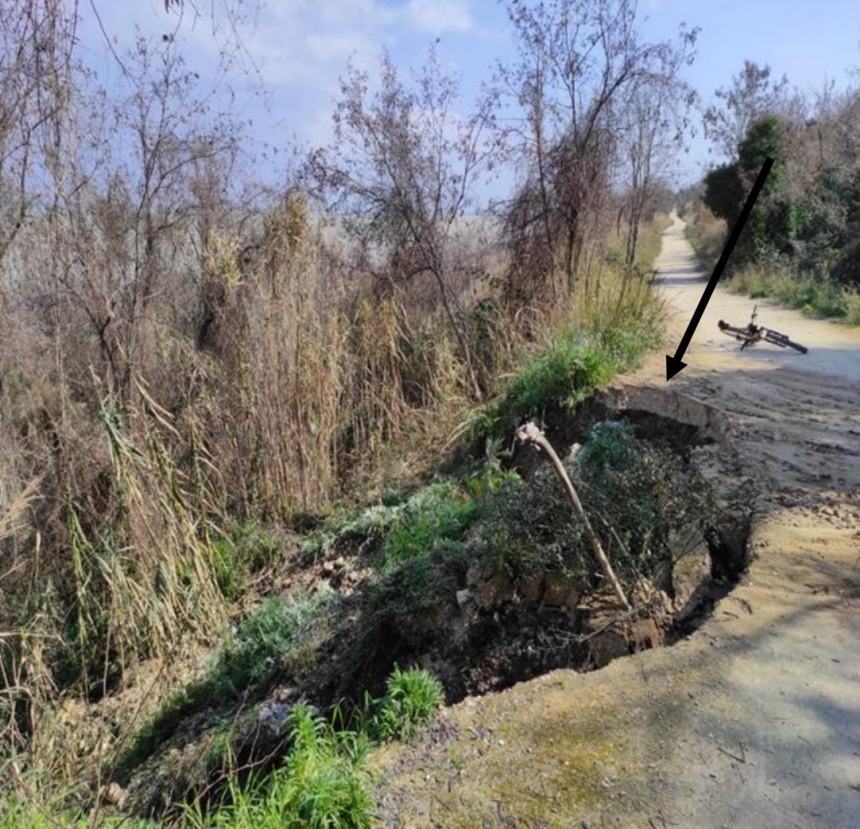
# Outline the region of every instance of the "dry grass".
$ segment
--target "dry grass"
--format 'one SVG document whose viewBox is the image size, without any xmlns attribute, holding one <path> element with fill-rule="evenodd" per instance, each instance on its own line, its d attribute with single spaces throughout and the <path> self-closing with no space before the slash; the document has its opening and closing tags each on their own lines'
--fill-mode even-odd
<svg viewBox="0 0 860 829">
<path fill-rule="evenodd" d="M 266 216 L 259 245 L 247 256 L 235 233 L 212 233 L 200 250 L 198 281 L 183 288 L 199 309 L 184 321 L 156 306 L 139 339 L 150 344 L 139 356 L 128 393 L 115 388 L 98 365 L 98 343 L 65 344 L 65 329 L 55 333 L 62 370 L 50 362 L 56 355 L 19 313 L 16 324 L 37 344 L 23 360 L 14 348 L 0 349 L 0 363 L 17 366 L 1 395 L 3 444 L 9 447 L 2 485 L 17 492 L 0 517 L 0 587 L 6 600 L 0 613 L 3 729 L 0 753 L 47 794 L 86 803 L 100 783 L 101 775 L 175 680 L 170 668 L 189 644 L 212 645 L 230 620 L 250 561 L 228 534 L 238 520 L 289 522 L 305 513 L 319 513 L 345 498 L 364 500 L 416 480 L 439 462 L 473 424 L 476 404 L 460 349 L 444 316 L 432 301 L 401 284 L 381 293 L 323 244 L 300 199 L 290 198 Z M 573 324 L 602 354 L 597 376 L 629 364 L 649 345 L 660 316 L 648 286 L 648 264 L 660 244 L 656 225 L 643 235 L 641 261 L 635 273 L 623 273 L 610 249 L 595 247 L 577 294 L 543 306 L 510 308 L 484 287 L 464 318 L 488 397 L 498 396 L 566 341 Z M 128 687 L 142 660 L 167 667 L 147 688 L 125 718 L 110 727 L 91 706 Z"/>
</svg>

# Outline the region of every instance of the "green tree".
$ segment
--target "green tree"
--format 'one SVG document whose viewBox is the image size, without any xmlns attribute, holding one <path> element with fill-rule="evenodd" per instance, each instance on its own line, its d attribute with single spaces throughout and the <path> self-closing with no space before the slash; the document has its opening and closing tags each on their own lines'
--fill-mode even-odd
<svg viewBox="0 0 860 829">
<path fill-rule="evenodd" d="M 768 115 L 752 123 L 738 146 L 736 161 L 713 169 L 706 175 L 704 201 L 711 211 L 732 226 L 737 220 L 744 201 L 766 158 L 772 157 L 775 163 L 746 226 L 733 258 L 733 264 L 737 265 L 771 252 L 787 253 L 792 251 L 797 233 L 797 210 L 787 197 L 784 179 L 785 138 L 786 127 L 777 116 Z"/>
<path fill-rule="evenodd" d="M 705 185 L 704 202 L 715 216 L 725 219 L 728 224 L 732 225 L 737 219 L 743 196 L 743 190 L 737 162 L 717 167 L 709 171 L 705 178 Z"/>
</svg>

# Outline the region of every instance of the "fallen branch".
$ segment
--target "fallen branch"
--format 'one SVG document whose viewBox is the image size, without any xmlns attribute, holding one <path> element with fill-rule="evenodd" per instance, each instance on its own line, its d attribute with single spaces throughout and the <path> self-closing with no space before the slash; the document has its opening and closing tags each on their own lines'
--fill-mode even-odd
<svg viewBox="0 0 860 829">
<path fill-rule="evenodd" d="M 549 457 L 558 476 L 562 482 L 575 513 L 582 523 L 595 555 L 604 574 L 625 610 L 630 611 L 631 607 L 597 536 L 594 531 L 568 474 L 556 452 L 544 435 L 534 422 L 530 422 L 517 429 L 516 436 L 519 440 L 525 443 L 533 443 L 545 451 Z"/>
</svg>

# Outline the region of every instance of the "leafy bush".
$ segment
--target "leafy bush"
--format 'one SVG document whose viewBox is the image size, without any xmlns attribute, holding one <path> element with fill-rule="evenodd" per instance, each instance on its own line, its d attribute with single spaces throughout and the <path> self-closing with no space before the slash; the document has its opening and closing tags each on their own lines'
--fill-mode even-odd
<svg viewBox="0 0 860 829">
<path fill-rule="evenodd" d="M 411 739 L 421 728 L 431 721 L 444 701 L 444 692 L 438 680 L 425 670 L 415 669 L 402 671 L 396 666 L 387 683 L 386 693 L 379 703 L 371 724 L 372 733 L 380 740 L 403 739 Z"/>
<path fill-rule="evenodd" d="M 704 205 L 695 204 L 691 217 L 685 227 L 685 234 L 704 270 L 711 270 L 715 265 L 727 239 L 728 231 L 726 222 L 713 215 Z"/>
<path fill-rule="evenodd" d="M 552 408 L 572 408 L 598 387 L 606 383 L 621 367 L 621 363 L 611 349 L 575 330 L 569 329 L 523 367 L 502 397 L 487 406 L 480 414 L 473 427 L 473 437 L 479 441 L 509 436 L 515 426 L 525 418 L 539 417 Z"/>
<path fill-rule="evenodd" d="M 604 423 L 593 428 L 572 469 L 580 484 L 586 508 L 612 559 L 616 571 L 629 580 L 638 574 L 654 577 L 681 551 L 672 548 L 670 534 L 698 525 L 701 538 L 712 516 L 710 489 L 698 473 L 673 452 L 639 441 L 630 428 L 622 424 Z"/>
<path fill-rule="evenodd" d="M 605 423 L 594 426 L 577 457 L 565 462 L 589 516 L 620 577 L 630 579 L 638 574 L 653 575 L 673 556 L 669 535 L 675 529 L 708 523 L 711 513 L 709 490 L 702 478 L 673 452 L 639 441 L 630 426 L 622 423 Z M 473 541 L 467 551 L 467 558 L 517 579 L 537 573 L 560 572 L 587 585 L 595 572 L 592 552 L 580 524 L 572 520 L 569 503 L 559 483 L 549 468 L 541 468 L 528 481 L 513 482 L 484 503 Z"/>
<path fill-rule="evenodd" d="M 860 324 L 860 315 L 856 310 L 860 305 L 857 292 L 822 276 L 792 274 L 778 265 L 769 267 L 759 266 L 745 268 L 733 276 L 728 286 L 732 291 L 747 295 L 754 299 L 769 298 L 789 307 L 799 310 L 810 316 L 841 319 L 850 324 Z"/>
<path fill-rule="evenodd" d="M 846 291 L 844 296 L 845 298 L 845 322 L 852 325 L 860 326 L 860 292 L 854 291 Z"/>
<path fill-rule="evenodd" d="M 502 572 L 515 579 L 548 572 L 561 572 L 569 576 L 586 579 L 590 570 L 590 556 L 581 538 L 582 528 L 572 521 L 569 503 L 555 478 L 542 469 L 527 482 L 518 478 L 511 481 L 483 503 L 479 522 L 467 554 L 468 559 L 493 572 Z"/>
<path fill-rule="evenodd" d="M 629 424 L 616 421 L 608 421 L 594 425 L 579 457 L 579 463 L 592 469 L 601 470 L 608 468 L 623 471 L 631 466 L 639 457 L 639 445 Z"/>
</svg>

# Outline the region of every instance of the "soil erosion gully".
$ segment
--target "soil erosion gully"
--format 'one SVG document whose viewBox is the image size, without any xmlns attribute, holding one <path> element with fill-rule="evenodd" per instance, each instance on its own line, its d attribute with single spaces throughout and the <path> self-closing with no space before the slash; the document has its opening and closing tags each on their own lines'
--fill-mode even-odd
<svg viewBox="0 0 860 829">
<path fill-rule="evenodd" d="M 809 354 L 765 344 L 743 351 L 718 328 L 719 320 L 749 320 L 754 302 L 717 287 L 685 358 L 689 368 L 667 385 L 663 353 L 655 354 L 640 371 L 620 379 L 609 395 L 632 406 L 712 430 L 716 445 L 730 448 L 738 464 L 732 469 L 715 467 L 714 475 L 733 475 L 755 508 L 749 549 L 754 556 L 747 575 L 693 634 L 671 647 L 645 651 L 586 675 L 562 669 L 483 698 L 469 698 L 447 710 L 435 732 L 418 745 L 386 747 L 374 760 L 382 774 L 382 808 L 385 825 L 417 827 L 643 827 L 786 829 L 855 829 L 860 826 L 860 333 L 855 329 L 814 319 L 759 301 L 760 324 L 786 332 L 809 349 Z M 708 281 L 684 236 L 684 223 L 676 215 L 665 233 L 656 281 L 670 311 L 668 342 L 677 342 Z"/>
</svg>

